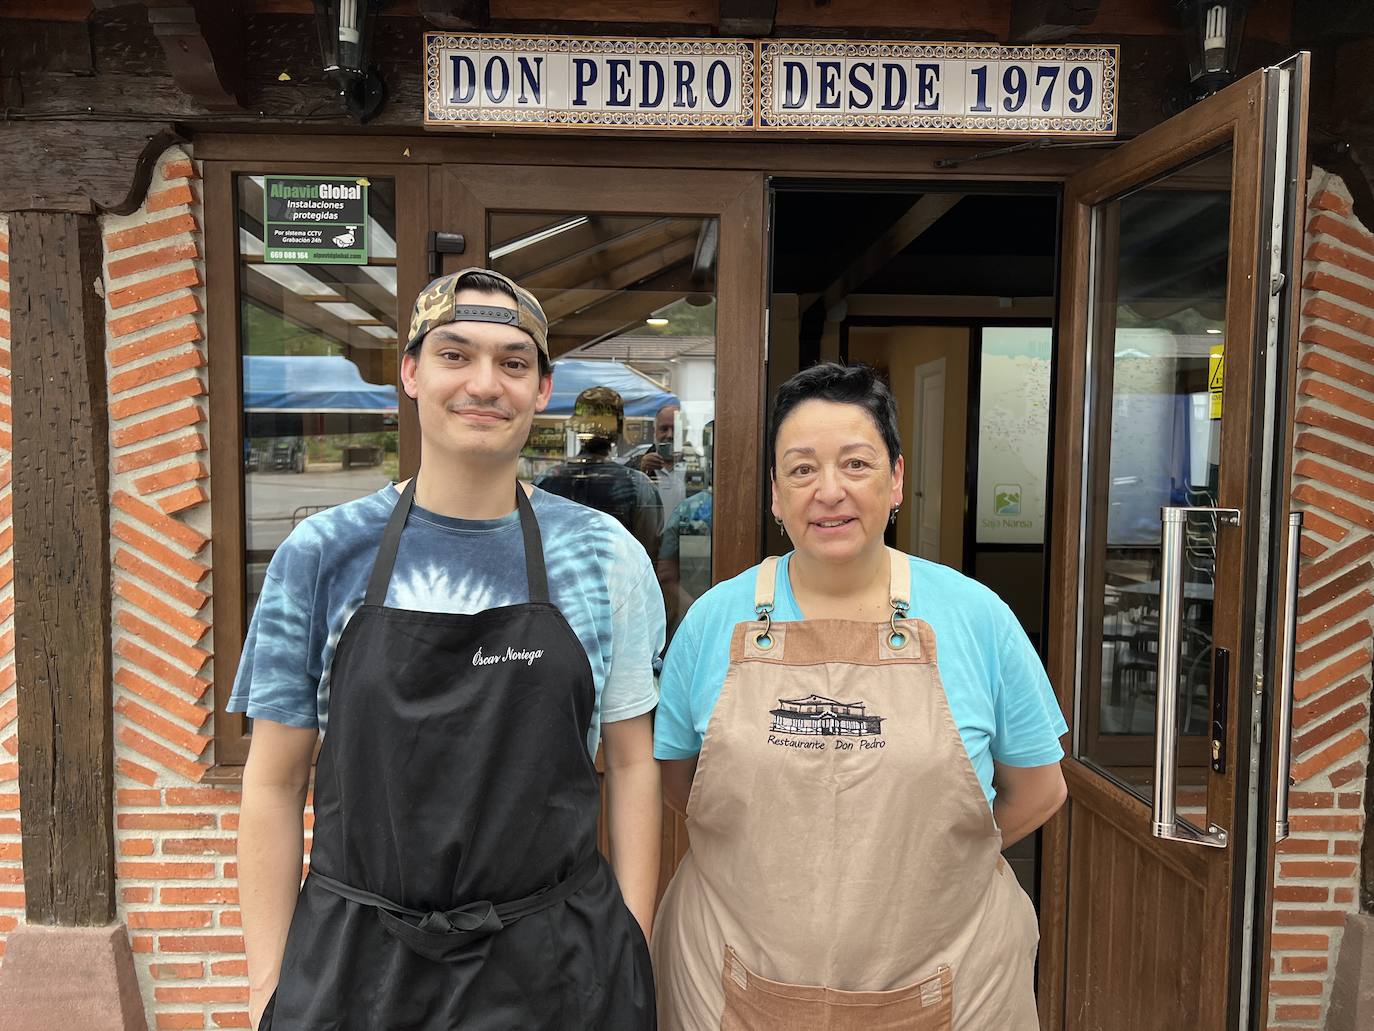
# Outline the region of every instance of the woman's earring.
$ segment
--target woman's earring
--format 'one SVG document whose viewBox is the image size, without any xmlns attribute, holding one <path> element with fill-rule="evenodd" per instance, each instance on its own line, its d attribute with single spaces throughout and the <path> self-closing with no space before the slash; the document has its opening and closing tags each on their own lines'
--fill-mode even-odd
<svg viewBox="0 0 1374 1031">
<path fill-rule="evenodd" d="M 895 506 L 891 509 L 889 523 L 891 525 L 895 525 L 900 510 L 900 506 Z"/>
<path fill-rule="evenodd" d="M 786 529 L 783 520 L 779 517 L 775 517 L 775 521 L 779 531 L 784 535 L 786 535 Z"/>
</svg>

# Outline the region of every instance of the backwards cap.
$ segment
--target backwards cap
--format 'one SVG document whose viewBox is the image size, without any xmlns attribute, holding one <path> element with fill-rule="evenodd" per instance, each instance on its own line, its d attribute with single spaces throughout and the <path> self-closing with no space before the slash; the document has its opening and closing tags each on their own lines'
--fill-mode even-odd
<svg viewBox="0 0 1374 1031">
<path fill-rule="evenodd" d="M 548 357 L 547 331 L 548 323 L 544 311 L 535 297 L 508 277 L 492 270 L 476 268 L 468 268 L 434 280 L 419 293 L 413 308 L 406 350 L 413 350 L 430 330 L 448 323 L 470 321 L 513 325 L 529 335 L 541 353 Z M 457 295 L 466 285 L 464 281 L 477 274 L 491 277 L 506 285 L 514 296 L 517 307 L 457 304 Z"/>
</svg>

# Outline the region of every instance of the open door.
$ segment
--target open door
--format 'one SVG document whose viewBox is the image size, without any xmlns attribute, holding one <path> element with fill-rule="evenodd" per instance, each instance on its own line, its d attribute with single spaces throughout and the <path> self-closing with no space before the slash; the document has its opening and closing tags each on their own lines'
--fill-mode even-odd
<svg viewBox="0 0 1374 1031">
<path fill-rule="evenodd" d="M 1273 839 L 1272 785 L 1256 739 L 1271 741 L 1266 718 L 1276 693 L 1283 561 L 1287 550 L 1287 429 L 1291 407 L 1291 307 L 1299 267 L 1305 151 L 1305 58 L 1261 70 L 1114 151 L 1067 182 L 1053 467 L 1056 471 L 1049 650 L 1050 673 L 1071 728 L 1065 770 L 1070 802 L 1044 833 L 1040 976 L 1042 1025 L 1060 1031 L 1221 1031 L 1248 1026 L 1256 940 L 1263 940 L 1263 879 Z"/>
<path fill-rule="evenodd" d="M 698 170 L 453 164 L 432 171 L 433 222 L 432 262 L 445 273 L 476 264 L 506 274 L 538 296 L 548 316 L 555 391 L 548 409 L 537 416 L 521 460 L 521 477 L 619 518 L 644 546 L 654 564 L 667 608 L 670 635 L 692 601 L 710 586 L 755 564 L 761 533 L 763 402 L 765 182 L 761 173 Z M 665 806 L 660 894 L 687 848 L 684 821 Z M 601 845 L 609 854 L 603 818 Z"/>
</svg>

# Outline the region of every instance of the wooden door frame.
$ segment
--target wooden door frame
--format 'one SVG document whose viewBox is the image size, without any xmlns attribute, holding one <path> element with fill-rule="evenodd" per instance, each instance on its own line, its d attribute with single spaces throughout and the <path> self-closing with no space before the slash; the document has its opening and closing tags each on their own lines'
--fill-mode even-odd
<svg viewBox="0 0 1374 1031">
<path fill-rule="evenodd" d="M 1228 380 L 1245 385 L 1252 381 L 1253 342 L 1259 329 L 1252 280 L 1261 226 L 1266 71 L 1261 70 L 1195 107 L 1154 128 L 1065 183 L 1059 334 L 1062 356 L 1054 435 L 1057 468 L 1082 470 L 1087 454 L 1084 437 L 1089 393 L 1087 351 L 1089 307 L 1074 300 L 1091 297 L 1092 208 L 1229 143 L 1233 149 L 1227 300 Z M 1069 826 L 1075 794 L 1096 793 L 1100 814 L 1162 862 L 1205 886 L 1204 925 L 1227 945 L 1224 955 L 1211 948 L 1201 955 L 1201 984 L 1227 984 L 1230 966 L 1231 868 L 1237 848 L 1244 849 L 1246 838 L 1238 824 L 1234 777 L 1208 776 L 1208 813 L 1233 833 L 1229 848 L 1217 851 L 1173 843 L 1162 849 L 1151 834 L 1149 812 L 1136 796 L 1107 781 L 1076 757 L 1077 682 L 1080 551 L 1084 500 L 1082 477 L 1064 477 L 1054 495 L 1049 654 L 1051 679 L 1070 726 L 1071 747 L 1063 765 L 1071 801 L 1045 828 L 1042 865 L 1042 941 L 1039 983 L 1042 1028 L 1063 1028 L 1066 1014 L 1069 937 Z M 1253 682 L 1253 655 L 1234 647 L 1254 620 L 1253 594 L 1220 600 L 1213 614 L 1219 644 L 1231 643 L 1233 658 L 1229 702 L 1228 769 L 1236 772 L 1248 733 L 1249 692 L 1238 687 Z M 1223 423 L 1221 482 L 1224 503 L 1243 502 L 1237 494 L 1245 483 L 1252 440 L 1252 421 L 1244 417 Z M 1217 565 L 1246 571 L 1255 536 L 1246 526 L 1219 541 Z M 1220 1027 L 1224 1022 L 1229 993 L 1204 992 L 1198 1027 Z M 1251 399 L 1237 391 L 1234 403 L 1249 405 Z"/>
<path fill-rule="evenodd" d="M 415 296 L 425 283 L 422 262 L 415 257 L 424 253 L 424 234 L 429 218 L 428 181 L 423 169 L 404 165 L 349 160 L 345 154 L 325 150 L 316 160 L 300 161 L 295 147 L 296 160 L 247 156 L 224 160 L 206 160 L 203 165 L 205 238 L 210 480 L 214 496 L 211 513 L 214 645 L 213 655 L 215 764 L 207 778 L 237 780 L 247 756 L 250 738 L 244 714 L 226 711 L 247 628 L 245 597 L 245 505 L 243 475 L 243 427 L 236 178 L 241 175 L 282 174 L 327 174 L 337 170 L 396 180 L 397 325 L 404 325 Z M 418 464 L 418 423 L 413 402 L 399 405 L 400 476 L 409 476 Z"/>
<path fill-rule="evenodd" d="M 911 439 L 916 442 L 923 441 L 922 427 L 925 417 L 925 401 L 921 391 L 926 381 L 936 373 L 922 374 L 926 370 L 932 370 L 937 367 L 941 382 L 941 452 L 940 461 L 941 481 L 943 477 L 943 464 L 945 404 L 944 400 L 947 359 L 943 356 L 916 366 L 914 370 L 913 399 L 916 408 L 912 415 L 913 434 Z M 912 479 L 913 494 L 919 493 L 920 500 L 913 515 L 911 527 L 912 539 L 905 542 L 908 546 L 916 544 L 910 553 L 919 555 L 921 524 L 928 502 L 923 486 L 924 480 L 925 453 L 922 448 L 913 458 L 915 467 Z M 940 510 L 943 506 L 943 486 L 941 486 Z M 938 553 L 940 540 L 937 532 L 936 547 Z M 943 512 L 939 511 L 941 526 L 943 522 Z"/>
<path fill-rule="evenodd" d="M 451 258 L 442 271 L 454 271 L 487 258 L 487 212 L 495 210 L 718 217 L 722 229 L 717 271 L 715 447 L 714 469 L 730 469 L 729 477 L 717 477 L 712 534 L 712 582 L 731 577 L 756 563 L 762 528 L 761 478 L 764 398 L 765 179 L 762 173 L 684 169 L 666 181 L 662 173 L 589 166 L 560 169 L 556 175 L 537 165 L 451 164 L 430 167 L 430 194 L 449 231 L 465 234 L 465 254 Z"/>
</svg>

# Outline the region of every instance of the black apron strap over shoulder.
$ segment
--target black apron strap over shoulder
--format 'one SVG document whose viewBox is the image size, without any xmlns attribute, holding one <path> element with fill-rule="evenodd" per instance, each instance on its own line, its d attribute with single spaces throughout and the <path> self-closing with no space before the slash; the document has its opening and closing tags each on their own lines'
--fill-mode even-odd
<svg viewBox="0 0 1374 1031">
<path fill-rule="evenodd" d="M 541 532 L 530 501 L 522 487 L 517 483 L 516 498 L 522 529 L 526 566 L 529 602 L 542 604 L 550 602 Z"/>
<path fill-rule="evenodd" d="M 401 534 L 413 503 L 418 477 L 412 477 L 396 502 L 383 533 L 366 592 L 364 604 L 371 606 L 383 607 L 398 552 Z"/>
<path fill-rule="evenodd" d="M 413 504 L 418 476 L 414 476 L 409 482 L 398 498 L 384 530 L 367 588 L 364 602 L 367 606 L 383 607 L 397 557 L 402 532 Z M 541 532 L 531 504 L 521 485 L 516 483 L 516 505 L 522 529 L 529 599 L 530 603 L 549 603 L 549 595 Z"/>
</svg>

